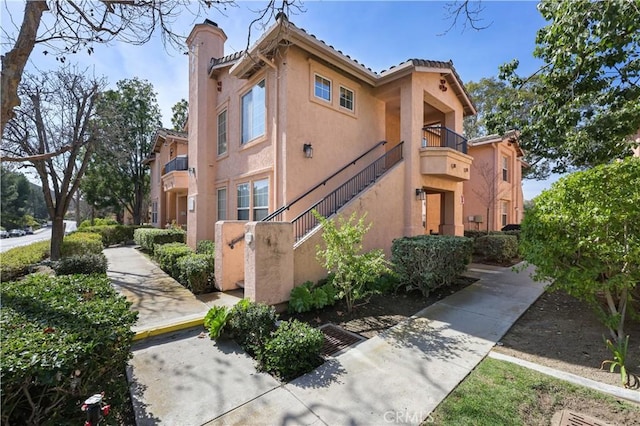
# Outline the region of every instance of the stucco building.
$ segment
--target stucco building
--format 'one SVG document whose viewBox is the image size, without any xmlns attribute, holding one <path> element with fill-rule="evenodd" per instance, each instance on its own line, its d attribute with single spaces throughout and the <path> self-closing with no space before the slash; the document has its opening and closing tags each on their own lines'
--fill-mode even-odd
<svg viewBox="0 0 640 426">
<path fill-rule="evenodd" d="M 152 183 L 152 223 L 159 227 L 172 220 L 186 225 L 189 246 L 202 239 L 215 239 L 220 254 L 216 261 L 216 276 L 220 288 L 230 288 L 258 273 L 260 260 L 252 259 L 247 246 L 259 243 L 258 229 L 269 224 L 285 224 L 290 247 L 280 257 L 291 263 L 291 277 L 284 280 L 296 284 L 325 275 L 315 258 L 315 246 L 320 240 L 310 208 L 314 208 L 323 214 L 365 212 L 372 227 L 365 240 L 365 248 L 383 248 L 389 255 L 392 239 L 432 232 L 461 236 L 465 230 L 463 183 L 471 176 L 472 158 L 467 151 L 467 140 L 461 136 L 464 117 L 477 112 L 451 62 L 411 59 L 378 74 L 301 29 L 282 15 L 248 51 L 225 55 L 225 32 L 210 20 L 195 26 L 187 40 L 189 52 L 189 101 L 188 136 L 170 131 L 158 135 L 150 161 Z M 438 211 L 427 209 L 428 198 L 438 199 Z M 269 244 L 282 238 L 269 234 Z M 257 229 L 246 227 L 257 221 Z"/>
<path fill-rule="evenodd" d="M 468 140 L 468 152 L 474 159 L 471 168 L 471 178 L 464 183 L 464 202 L 463 209 L 465 230 L 483 230 L 496 231 L 508 224 L 520 224 L 523 218 L 523 212 L 522 169 L 529 166 L 523 160 L 524 154 L 517 141 L 517 134 L 514 130 L 503 135 L 492 135 Z"/>
</svg>

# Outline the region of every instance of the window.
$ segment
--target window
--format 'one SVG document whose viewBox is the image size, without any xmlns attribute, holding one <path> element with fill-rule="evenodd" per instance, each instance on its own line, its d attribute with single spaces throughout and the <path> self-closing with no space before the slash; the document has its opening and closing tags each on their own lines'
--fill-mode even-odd
<svg viewBox="0 0 640 426">
<path fill-rule="evenodd" d="M 507 201 L 502 201 L 501 204 L 501 226 L 506 226 L 508 222 L 508 205 L 509 205 Z"/>
<path fill-rule="evenodd" d="M 249 220 L 250 208 L 250 188 L 248 183 L 237 185 L 237 220 Z"/>
<path fill-rule="evenodd" d="M 255 181 L 253 184 L 253 220 L 260 221 L 268 215 L 268 203 L 269 189 L 268 178 L 263 180 Z"/>
<path fill-rule="evenodd" d="M 218 221 L 227 219 L 227 188 L 221 188 L 217 190 L 217 219 Z"/>
<path fill-rule="evenodd" d="M 241 144 L 244 144 L 256 138 L 265 134 L 265 111 L 266 107 L 265 103 L 266 99 L 265 94 L 265 80 L 262 80 L 243 96 L 241 101 L 242 109 L 242 129 Z"/>
<path fill-rule="evenodd" d="M 151 221 L 153 224 L 157 224 L 158 222 L 158 202 L 153 200 L 152 205 L 151 217 Z"/>
<path fill-rule="evenodd" d="M 220 155 L 227 153 L 227 111 L 225 110 L 218 115 L 217 120 L 217 154 Z"/>
<path fill-rule="evenodd" d="M 340 106 L 351 111 L 354 111 L 355 96 L 353 91 L 344 87 L 340 86 Z"/>
<path fill-rule="evenodd" d="M 315 79 L 314 92 L 315 96 L 326 101 L 331 101 L 331 81 L 321 76 L 316 74 Z"/>
<path fill-rule="evenodd" d="M 502 177 L 503 181 L 507 182 L 509 181 L 509 177 L 508 166 L 509 161 L 508 157 L 502 157 Z"/>
</svg>

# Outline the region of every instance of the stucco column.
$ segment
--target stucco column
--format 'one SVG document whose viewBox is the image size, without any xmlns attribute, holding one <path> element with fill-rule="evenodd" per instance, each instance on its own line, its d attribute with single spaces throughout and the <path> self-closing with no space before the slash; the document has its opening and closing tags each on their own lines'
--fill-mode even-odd
<svg viewBox="0 0 640 426">
<path fill-rule="evenodd" d="M 245 225 L 245 297 L 252 301 L 274 305 L 288 301 L 290 293 L 294 286 L 294 249 L 293 224 L 286 222 L 250 222 Z"/>
<path fill-rule="evenodd" d="M 244 281 L 244 258 L 245 254 L 244 245 L 244 227 L 246 222 L 242 221 L 220 221 L 215 224 L 215 287 L 222 291 L 232 290 L 238 287 L 237 283 Z"/>
<path fill-rule="evenodd" d="M 443 194 L 441 208 L 441 224 L 438 232 L 442 235 L 453 235 L 464 236 L 463 211 L 462 197 L 463 193 L 463 184 L 458 182 L 454 191 L 448 191 Z"/>
<path fill-rule="evenodd" d="M 403 192 L 404 206 L 404 236 L 411 236 L 418 235 L 424 233 L 421 214 L 422 203 L 415 195 L 415 189 L 421 187 L 420 160 L 419 152 L 421 144 L 421 133 L 423 117 L 423 91 L 414 85 L 411 78 L 407 78 L 401 87 L 400 132 L 401 138 L 404 142 L 404 149 L 405 175 Z"/>
</svg>

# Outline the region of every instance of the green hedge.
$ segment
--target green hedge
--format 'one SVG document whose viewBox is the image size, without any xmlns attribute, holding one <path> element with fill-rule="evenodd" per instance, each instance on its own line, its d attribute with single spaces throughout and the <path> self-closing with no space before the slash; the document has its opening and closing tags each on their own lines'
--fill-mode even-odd
<svg viewBox="0 0 640 426">
<path fill-rule="evenodd" d="M 86 228 L 95 227 L 114 225 L 117 225 L 118 223 L 116 220 L 108 218 L 94 218 L 93 222 L 89 219 L 83 221 L 78 227 L 78 229 L 84 232 Z"/>
<path fill-rule="evenodd" d="M 50 256 L 50 241 L 41 241 L 24 246 L 15 248 L 8 250 L 0 255 L 0 281 L 4 282 L 14 280 L 23 275 L 27 274 L 31 266 L 40 262 Z"/>
<path fill-rule="evenodd" d="M 212 291 L 214 287 L 215 281 L 214 275 L 215 271 L 214 264 L 214 256 L 211 254 L 192 254 L 190 253 L 177 259 L 177 268 L 179 272 L 179 280 L 183 285 L 196 294 Z"/>
<path fill-rule="evenodd" d="M 474 244 L 474 252 L 477 253 L 483 257 L 485 261 L 501 263 L 507 262 L 518 256 L 518 240 L 516 236 L 499 234 L 493 234 L 478 238 Z"/>
<path fill-rule="evenodd" d="M 179 229 L 169 229 L 147 228 L 139 228 L 134 231 L 134 240 L 136 244 L 140 245 L 142 249 L 152 253 L 154 252 L 154 246 L 157 244 L 165 244 L 174 242 L 185 243 L 186 241 L 186 232 Z"/>
<path fill-rule="evenodd" d="M 100 390 L 104 391 L 114 413 L 110 417 L 116 419 L 124 409 L 128 387 L 124 370 L 131 355 L 132 328 L 138 314 L 129 310 L 130 304 L 113 289 L 107 277 L 98 275 L 78 275 L 54 277 L 34 274 L 22 281 L 3 284 L 1 294 L 2 302 L 0 327 L 2 338 L 0 350 L 2 362 L 1 376 L 2 424 L 82 424 L 84 415 L 79 408 L 83 400 Z"/>
<path fill-rule="evenodd" d="M 159 264 L 161 268 L 175 279 L 179 281 L 180 279 L 180 271 L 178 267 L 178 261 L 181 257 L 193 254 L 193 250 L 185 244 L 176 242 L 177 243 L 169 243 L 155 246 L 154 254 L 154 258 Z"/>
<path fill-rule="evenodd" d="M 479 230 L 465 230 L 464 232 L 464 236 L 468 238 L 476 239 L 482 236 L 488 235 L 487 231 Z"/>
<path fill-rule="evenodd" d="M 255 356 L 263 346 L 275 329 L 275 324 L 278 317 L 273 307 L 264 304 L 251 302 L 246 299 L 244 299 L 235 305 L 231 312 L 228 323 L 229 329 L 234 338 L 246 352 L 253 356 Z"/>
<path fill-rule="evenodd" d="M 215 245 L 213 241 L 209 240 L 201 240 L 197 242 L 196 249 L 196 253 L 201 254 L 215 254 Z"/>
<path fill-rule="evenodd" d="M 103 248 L 101 236 L 95 233 L 83 232 L 75 232 L 64 237 L 61 249 L 61 258 L 89 254 L 98 254 L 102 253 Z"/>
<path fill-rule="evenodd" d="M 97 273 L 105 274 L 107 270 L 108 264 L 107 260 L 104 254 L 100 253 L 101 254 L 86 254 L 84 255 L 67 257 L 53 263 L 53 268 L 57 275 L 90 274 Z"/>
<path fill-rule="evenodd" d="M 408 289 L 419 289 L 425 297 L 432 291 L 442 286 L 451 285 L 457 276 L 466 270 L 466 266 L 470 260 L 473 248 L 473 240 L 465 237 L 422 235 L 424 236 L 409 237 L 394 240 L 392 246 L 392 262 L 400 284 Z"/>
<path fill-rule="evenodd" d="M 81 229 L 84 232 L 96 233 L 101 235 L 103 247 L 107 247 L 118 244 L 126 244 L 134 241 L 134 233 L 136 229 L 144 228 L 151 229 L 146 225 L 121 225 L 116 225 L 87 226 Z"/>
</svg>

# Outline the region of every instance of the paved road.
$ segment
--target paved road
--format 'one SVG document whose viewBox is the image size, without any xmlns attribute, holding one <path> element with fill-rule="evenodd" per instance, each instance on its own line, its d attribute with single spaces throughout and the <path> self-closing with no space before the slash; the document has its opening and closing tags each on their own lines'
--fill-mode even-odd
<svg viewBox="0 0 640 426">
<path fill-rule="evenodd" d="M 31 235 L 27 235 L 20 237 L 15 237 L 3 239 L 0 240 L 0 252 L 6 251 L 12 248 L 27 245 L 39 241 L 45 240 L 49 240 L 51 237 L 51 228 L 44 228 Z M 76 230 L 76 225 L 75 221 L 65 221 L 66 225 L 66 231 L 69 232 Z"/>
</svg>

